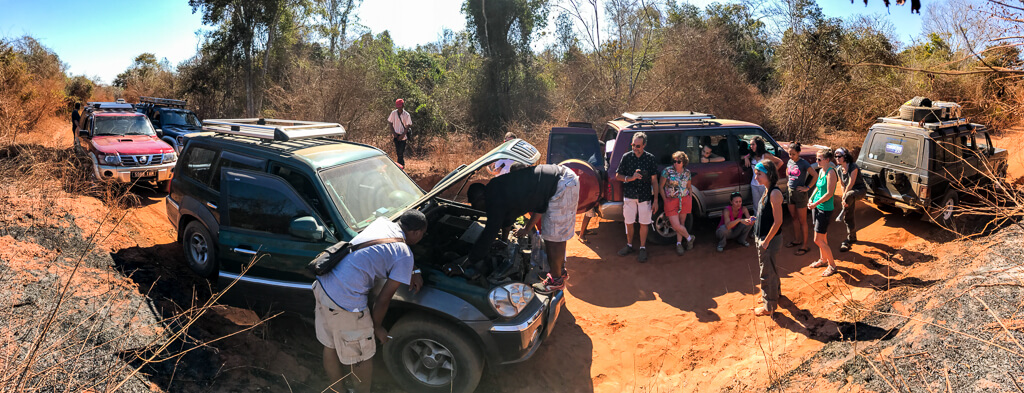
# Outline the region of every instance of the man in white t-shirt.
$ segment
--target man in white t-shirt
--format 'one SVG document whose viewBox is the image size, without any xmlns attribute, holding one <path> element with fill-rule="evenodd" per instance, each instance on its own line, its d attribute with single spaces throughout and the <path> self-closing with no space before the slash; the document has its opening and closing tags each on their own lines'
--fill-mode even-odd
<svg viewBox="0 0 1024 393">
<path fill-rule="evenodd" d="M 498 160 L 487 167 L 488 170 L 492 176 L 498 176 L 503 175 L 509 173 L 515 161 L 508 159 L 502 159 Z M 504 138 L 504 142 L 507 142 L 511 140 L 516 139 L 516 135 L 511 132 L 507 132 Z"/>
<path fill-rule="evenodd" d="M 409 113 L 404 110 L 404 99 L 397 99 L 395 103 L 396 109 L 391 112 L 387 119 L 392 132 L 394 141 L 397 158 L 397 162 L 400 168 L 404 169 L 405 162 L 404 159 L 404 153 L 408 138 L 409 133 L 413 124 Z"/>
</svg>

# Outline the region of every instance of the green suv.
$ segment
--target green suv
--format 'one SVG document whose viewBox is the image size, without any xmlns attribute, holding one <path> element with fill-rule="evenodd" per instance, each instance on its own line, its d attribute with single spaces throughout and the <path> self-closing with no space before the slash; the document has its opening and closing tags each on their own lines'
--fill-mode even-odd
<svg viewBox="0 0 1024 393">
<path fill-rule="evenodd" d="M 532 166 L 540 157 L 533 145 L 521 140 L 508 141 L 475 161 L 446 175 L 431 192 L 425 192 L 378 148 L 325 137 L 344 134 L 341 125 L 266 119 L 206 120 L 203 133 L 190 134 L 179 160 L 166 202 L 168 217 L 175 228 L 190 269 L 221 287 L 237 279 L 233 292 L 243 297 L 248 304 L 311 316 L 314 308 L 311 285 L 315 277 L 304 268 L 313 257 L 339 240 L 349 240 L 379 217 L 397 218 L 406 209 L 422 210 L 430 222 L 426 237 L 413 248 L 417 266 L 422 269 L 425 285 L 416 295 L 402 287 L 392 302 L 386 319 L 392 338 L 380 351 L 392 375 L 408 391 L 468 392 L 476 388 L 484 366 L 521 362 L 532 356 L 552 330 L 564 299 L 561 291 L 549 296 L 533 293 L 530 284 L 538 280 L 541 244 L 517 240 L 493 242 L 490 258 L 498 268 L 487 277 L 446 276 L 440 267 L 465 257 L 481 231 L 483 213 L 455 200 L 476 172 L 496 160 L 508 159 Z M 441 194 L 448 189 L 456 191 L 450 200 Z"/>
</svg>

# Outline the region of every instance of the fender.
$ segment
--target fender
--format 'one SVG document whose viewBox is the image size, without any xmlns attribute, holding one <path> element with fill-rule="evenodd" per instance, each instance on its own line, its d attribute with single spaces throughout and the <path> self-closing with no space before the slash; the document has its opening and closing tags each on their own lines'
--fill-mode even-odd
<svg viewBox="0 0 1024 393">
<path fill-rule="evenodd" d="M 707 212 L 705 209 L 706 204 L 704 203 L 705 197 L 702 191 L 691 185 L 690 190 L 691 194 L 695 200 L 696 205 L 696 209 L 692 209 L 695 216 L 703 218 L 707 218 Z M 693 208 L 694 206 L 690 207 Z"/>
<path fill-rule="evenodd" d="M 180 242 L 184 229 L 184 223 L 187 217 L 191 217 L 198 220 L 206 226 L 214 240 L 218 240 L 219 234 L 219 224 L 207 207 L 202 204 L 195 198 L 186 195 L 180 203 L 179 212 L 180 217 L 178 225 L 177 237 Z"/>
</svg>

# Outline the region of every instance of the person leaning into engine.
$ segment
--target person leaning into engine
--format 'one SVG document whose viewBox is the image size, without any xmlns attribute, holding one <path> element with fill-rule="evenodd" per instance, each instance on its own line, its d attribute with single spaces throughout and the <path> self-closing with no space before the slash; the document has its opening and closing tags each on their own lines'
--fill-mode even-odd
<svg viewBox="0 0 1024 393">
<path fill-rule="evenodd" d="M 494 178 L 486 185 L 479 183 L 472 184 L 467 191 L 467 197 L 474 209 L 486 212 L 487 221 L 484 229 L 475 243 L 468 258 L 469 263 L 479 264 L 486 256 L 500 229 L 511 224 L 517 218 L 527 213 L 531 213 L 530 221 L 516 233 L 517 237 L 525 236 L 541 222 L 541 237 L 544 241 L 550 270 L 543 281 L 533 286 L 538 293 L 547 294 L 563 289 L 568 276 L 563 273 L 566 247 L 566 242 L 574 236 L 575 219 L 579 194 L 579 181 L 577 175 L 569 168 L 559 165 L 539 165 L 520 169 Z"/>
</svg>

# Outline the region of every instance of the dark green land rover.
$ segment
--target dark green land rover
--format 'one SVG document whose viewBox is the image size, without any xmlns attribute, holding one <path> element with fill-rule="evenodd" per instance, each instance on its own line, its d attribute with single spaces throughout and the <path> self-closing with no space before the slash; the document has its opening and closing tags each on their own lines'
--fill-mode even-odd
<svg viewBox="0 0 1024 393">
<path fill-rule="evenodd" d="M 382 349 L 382 356 L 392 375 L 408 391 L 468 392 L 475 389 L 484 367 L 519 362 L 530 358 L 551 333 L 564 299 L 561 291 L 549 296 L 534 293 L 529 285 L 537 280 L 540 256 L 530 252 L 542 246 L 498 239 L 492 245 L 490 259 L 499 268 L 486 277 L 446 276 L 440 267 L 465 256 L 481 231 L 484 213 L 444 195 L 458 195 L 477 171 L 498 159 L 509 159 L 531 166 L 540 158 L 537 149 L 521 139 L 504 143 L 477 160 L 446 175 L 431 192 L 425 192 L 378 148 L 331 138 L 345 134 L 341 125 L 269 119 L 239 119 L 204 121 L 204 132 L 188 135 L 166 202 L 169 221 L 174 224 L 188 264 L 195 273 L 215 281 L 219 287 L 238 279 L 231 291 L 243 295 L 248 303 L 261 307 L 312 315 L 314 302 L 311 287 L 314 277 L 304 266 L 316 255 L 339 240 L 349 240 L 379 217 L 397 218 L 406 209 L 420 209 L 430 221 L 426 237 L 413 248 L 416 264 L 422 269 L 425 285 L 416 295 L 403 288 L 395 296 L 386 319 L 392 338 Z"/>
</svg>

